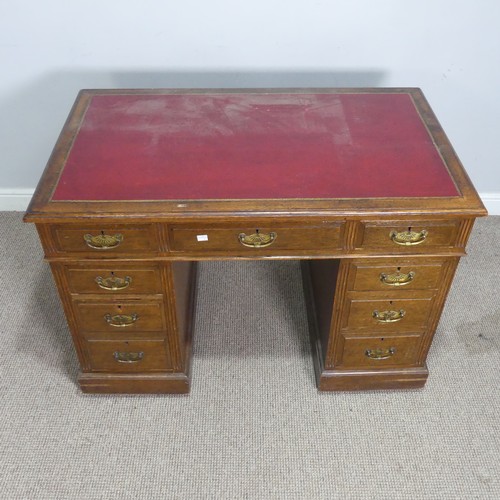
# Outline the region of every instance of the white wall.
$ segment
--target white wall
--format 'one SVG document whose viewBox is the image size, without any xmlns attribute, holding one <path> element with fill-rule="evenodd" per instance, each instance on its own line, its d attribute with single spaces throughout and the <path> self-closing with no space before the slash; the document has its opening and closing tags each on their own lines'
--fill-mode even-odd
<svg viewBox="0 0 500 500">
<path fill-rule="evenodd" d="M 0 0 L 0 208 L 14 208 L 23 203 L 36 184 L 76 94 L 79 88 L 135 87 L 404 86 L 422 87 L 480 193 L 490 193 L 490 207 L 497 203 L 500 211 L 500 100 L 498 93 L 500 86 L 500 2 L 493 0 L 422 0 L 415 2 L 400 0 L 177 0 L 88 0 L 84 1 L 46 0 L 42 2 Z"/>
</svg>

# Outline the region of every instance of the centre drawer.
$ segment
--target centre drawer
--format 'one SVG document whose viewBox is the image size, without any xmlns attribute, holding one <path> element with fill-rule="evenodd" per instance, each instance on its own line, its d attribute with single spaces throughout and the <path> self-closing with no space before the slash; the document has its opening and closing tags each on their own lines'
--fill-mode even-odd
<svg viewBox="0 0 500 500">
<path fill-rule="evenodd" d="M 243 255 L 251 253 L 266 253 L 294 251 L 324 252 L 326 250 L 339 250 L 342 246 L 341 240 L 342 224 L 333 222 L 315 225 L 293 226 L 272 225 L 258 226 L 217 225 L 205 227 L 199 227 L 180 225 L 174 225 L 169 227 L 170 250 L 181 252 L 215 252 L 224 253 L 228 252 Z"/>
</svg>

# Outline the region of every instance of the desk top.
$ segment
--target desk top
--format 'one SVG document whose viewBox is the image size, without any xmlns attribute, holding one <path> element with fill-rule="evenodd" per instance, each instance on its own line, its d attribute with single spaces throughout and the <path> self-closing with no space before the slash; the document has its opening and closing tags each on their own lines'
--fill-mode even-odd
<svg viewBox="0 0 500 500">
<path fill-rule="evenodd" d="M 94 212 L 111 215 L 120 212 L 161 215 L 204 212 L 322 212 L 387 210 L 407 212 L 414 210 L 484 212 L 484 208 L 434 115 L 418 89 L 287 89 L 283 90 L 89 90 L 80 92 L 25 218 L 30 219 Z"/>
</svg>

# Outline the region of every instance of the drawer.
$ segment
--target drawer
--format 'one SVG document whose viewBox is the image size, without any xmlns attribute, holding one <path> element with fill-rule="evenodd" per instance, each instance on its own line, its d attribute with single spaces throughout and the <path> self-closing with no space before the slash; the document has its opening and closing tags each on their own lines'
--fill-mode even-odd
<svg viewBox="0 0 500 500">
<path fill-rule="evenodd" d="M 99 332 L 124 336 L 134 332 L 156 332 L 165 330 L 164 306 L 162 301 L 149 301 L 139 300 L 135 301 L 127 300 L 128 301 L 115 302 L 101 301 L 97 302 L 77 301 L 74 302 L 76 315 L 80 330 L 83 333 Z"/>
<path fill-rule="evenodd" d="M 411 290 L 436 289 L 440 286 L 443 269 L 443 261 L 410 261 L 402 259 L 389 259 L 391 260 L 367 261 L 355 261 L 350 264 L 348 289 L 356 291 L 372 291 Z"/>
<path fill-rule="evenodd" d="M 65 266 L 65 270 L 70 292 L 76 294 L 105 294 L 109 295 L 132 294 L 149 294 L 162 293 L 160 271 L 158 265 L 143 266 L 135 266 L 128 264 L 110 262 L 97 265 L 69 265 Z"/>
<path fill-rule="evenodd" d="M 329 223 L 315 226 L 304 226 L 284 227 L 279 225 L 258 227 L 244 226 L 216 226 L 204 227 L 180 226 L 170 226 L 169 231 L 170 248 L 174 251 L 205 252 L 235 253 L 243 255 L 253 253 L 272 253 L 276 251 L 303 251 L 318 252 L 331 249 L 336 250 L 341 249 L 341 231 L 342 225 L 338 223 Z"/>
<path fill-rule="evenodd" d="M 159 244 L 155 226 L 150 225 L 126 226 L 122 225 L 82 226 L 57 225 L 50 227 L 54 245 L 58 252 L 75 252 L 80 253 L 84 252 L 104 258 L 112 257 L 118 255 L 128 254 L 153 253 L 159 251 Z"/>
<path fill-rule="evenodd" d="M 460 222 L 456 220 L 449 221 L 367 221 L 363 223 L 363 231 L 358 239 L 357 248 L 365 250 L 375 250 L 393 253 L 421 253 L 426 252 L 431 248 L 437 249 L 453 247 L 457 238 Z"/>
<path fill-rule="evenodd" d="M 374 332 L 395 332 L 421 331 L 426 328 L 432 308 L 434 295 L 407 298 L 397 297 L 385 297 L 375 298 L 373 294 L 363 293 L 355 294 L 351 293 L 347 300 L 343 317 L 344 321 L 343 328 L 351 331 Z"/>
<path fill-rule="evenodd" d="M 409 334 L 402 336 L 368 337 L 348 336 L 341 336 L 336 366 L 344 368 L 385 368 L 393 366 L 412 366 L 416 364 L 418 360 L 419 348 L 421 344 L 422 337 L 417 334 Z"/>
<path fill-rule="evenodd" d="M 86 342 L 86 347 L 88 355 L 91 371 L 122 372 L 171 371 L 172 367 L 165 340 L 157 340 L 90 340 Z"/>
</svg>

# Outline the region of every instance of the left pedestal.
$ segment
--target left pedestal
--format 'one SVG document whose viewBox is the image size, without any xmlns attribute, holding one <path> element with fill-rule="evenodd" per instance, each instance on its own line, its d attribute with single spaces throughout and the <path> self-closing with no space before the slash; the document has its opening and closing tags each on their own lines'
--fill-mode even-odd
<svg viewBox="0 0 500 500">
<path fill-rule="evenodd" d="M 119 260 L 86 262 L 51 262 L 52 271 L 56 281 L 81 366 L 79 382 L 83 392 L 102 393 L 188 393 L 190 388 L 191 327 L 194 308 L 194 297 L 196 273 L 196 264 L 191 262 L 147 262 L 133 263 Z"/>
<path fill-rule="evenodd" d="M 131 258 L 119 252 L 107 252 L 101 245 L 114 245 L 104 230 L 96 241 L 87 241 L 92 233 L 83 231 L 78 240 L 84 254 L 72 253 L 61 255 L 57 249 L 74 237 L 60 231 L 56 241 L 50 228 L 41 227 L 40 233 L 64 309 L 81 367 L 79 381 L 82 391 L 90 393 L 188 393 L 190 388 L 191 331 L 195 299 L 196 263 L 151 259 Z M 90 259 L 85 253 L 89 250 L 94 253 Z"/>
</svg>

